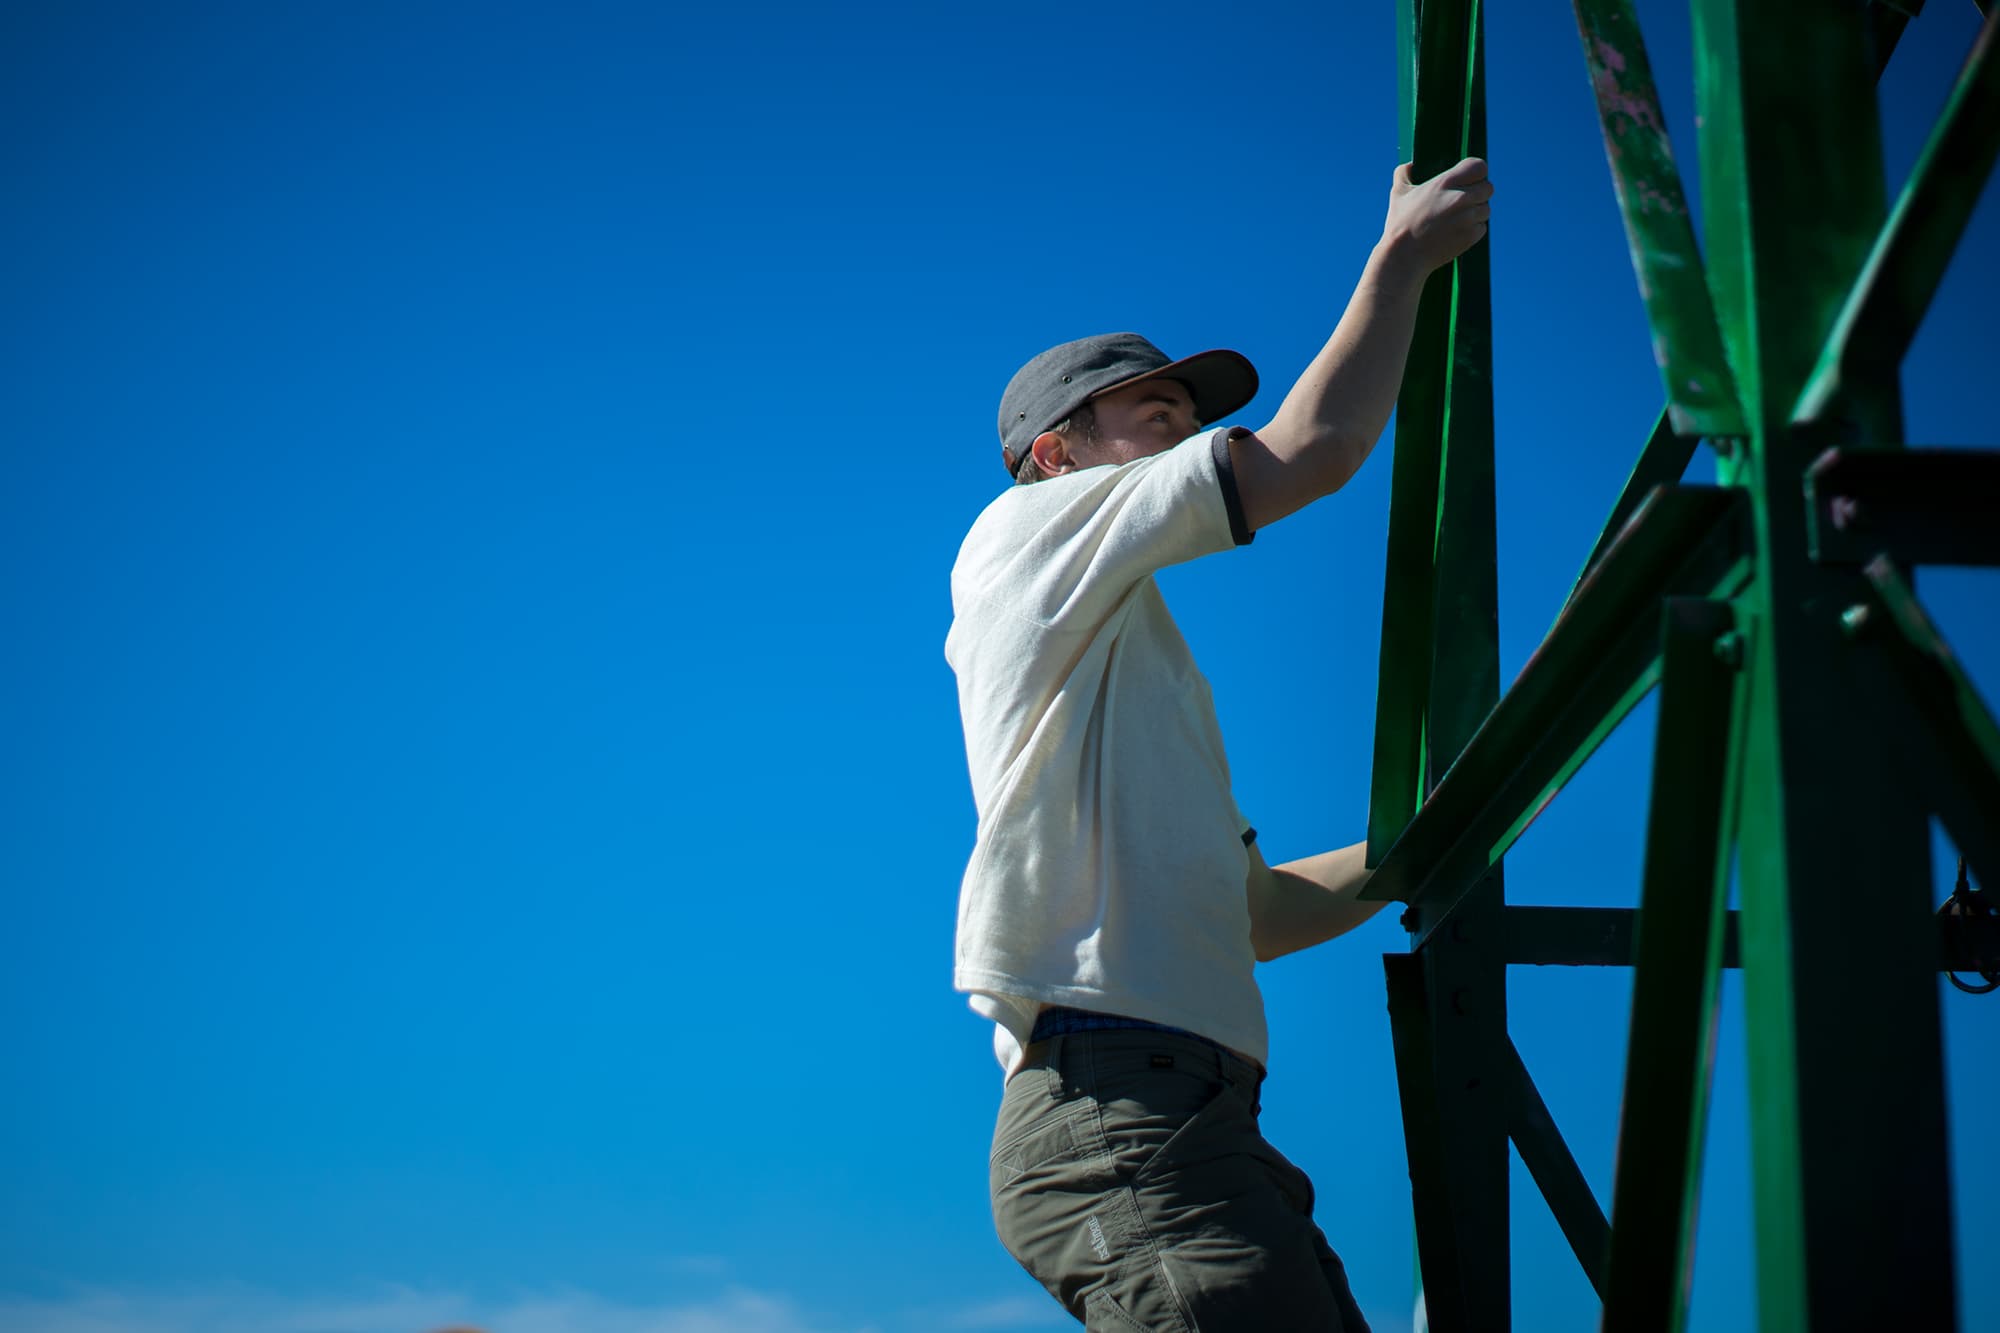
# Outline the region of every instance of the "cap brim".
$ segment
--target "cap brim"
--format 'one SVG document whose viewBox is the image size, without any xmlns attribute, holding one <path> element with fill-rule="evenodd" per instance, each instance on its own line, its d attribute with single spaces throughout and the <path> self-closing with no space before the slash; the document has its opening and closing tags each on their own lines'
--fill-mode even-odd
<svg viewBox="0 0 2000 1333">
<path fill-rule="evenodd" d="M 1255 397 L 1259 387 L 1259 376 L 1247 358 L 1233 350 L 1215 349 L 1192 355 L 1098 391 L 1093 397 L 1148 380 L 1164 378 L 1176 380 L 1186 385 L 1193 399 L 1196 417 L 1205 425 L 1216 424 L 1243 408 Z"/>
</svg>

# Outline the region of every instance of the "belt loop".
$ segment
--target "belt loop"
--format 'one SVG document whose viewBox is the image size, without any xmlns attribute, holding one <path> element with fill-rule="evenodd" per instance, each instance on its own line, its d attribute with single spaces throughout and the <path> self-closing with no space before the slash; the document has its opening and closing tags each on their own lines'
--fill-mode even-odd
<svg viewBox="0 0 2000 1333">
<path fill-rule="evenodd" d="M 1066 1034 L 1058 1033 L 1048 1039 L 1048 1053 L 1045 1074 L 1047 1082 L 1047 1092 L 1051 1100 L 1060 1100 L 1064 1096 L 1065 1082 L 1063 1063 L 1067 1038 Z"/>
</svg>

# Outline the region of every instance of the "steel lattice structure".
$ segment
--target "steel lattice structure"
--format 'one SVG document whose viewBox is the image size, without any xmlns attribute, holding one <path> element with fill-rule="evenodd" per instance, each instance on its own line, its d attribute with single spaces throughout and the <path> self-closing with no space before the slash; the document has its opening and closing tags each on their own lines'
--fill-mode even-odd
<svg viewBox="0 0 2000 1333">
<path fill-rule="evenodd" d="M 1667 403 L 1560 618 L 1504 696 L 1499 689 L 1488 255 L 1479 245 L 1427 285 L 1398 408 L 1370 821 L 1371 898 L 1405 901 L 1412 951 L 1385 958 L 1427 1318 L 1437 1333 L 1509 1327 L 1508 1146 L 1512 1140 L 1602 1299 L 1607 1330 L 1684 1326 L 1720 968 L 1740 965 L 1745 981 L 1760 1322 L 1764 1330 L 1956 1327 L 1938 970 L 2000 955 L 2000 921 L 1934 915 L 1928 821 L 1936 815 L 1984 885 L 2000 887 L 2000 731 L 1910 591 L 1912 565 L 2000 563 L 2000 452 L 1911 448 L 1903 440 L 1898 368 L 1994 162 L 2000 139 L 2000 68 L 1992 7 L 1927 145 L 1893 207 L 1886 195 L 1874 83 L 1922 0 L 1692 0 L 1704 259 L 1630 0 L 1573 0 Z M 1634 966 L 1635 979 L 1611 1212 L 1607 1221 L 1507 1035 L 1506 966 L 1530 961 Z M 1661 692 L 1639 909 L 1511 907 L 1504 899 L 1501 856 L 1602 740 L 1655 685 Z M 1480 0 L 1397 0 L 1404 146 L 1420 181 L 1487 147 Z M 1679 482 L 1703 440 L 1716 456 L 1717 485 Z"/>
</svg>

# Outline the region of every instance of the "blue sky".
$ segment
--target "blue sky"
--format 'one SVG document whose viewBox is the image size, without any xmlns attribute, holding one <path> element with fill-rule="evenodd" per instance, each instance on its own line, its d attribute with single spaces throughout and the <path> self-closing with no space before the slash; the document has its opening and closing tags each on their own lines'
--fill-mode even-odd
<svg viewBox="0 0 2000 1333">
<path fill-rule="evenodd" d="M 1005 1329 L 1066 1323 L 992 1239 L 982 1166 L 999 1086 L 985 1031 L 949 989 L 950 929 L 973 817 L 943 641 L 956 542 L 999 485 L 992 407 L 1014 366 L 1051 342 L 1137 328 L 1175 354 L 1233 345 L 1264 371 L 1259 425 L 1334 323 L 1378 225 L 1397 148 L 1389 6 L 1078 7 L 499 5 L 13 5 L 0 20 L 0 264 L 3 268 L 0 746 L 0 1327 L 25 1333 L 386 1333 L 474 1321 L 502 1333 Z M 1558 608 L 1661 398 L 1567 9 L 1517 5 L 1495 20 L 1490 61 L 1503 676 L 1516 671 Z M 1348 489 L 1235 553 L 1168 572 L 1162 584 L 1215 689 L 1243 805 L 1274 860 L 1356 840 L 1364 830 L 1388 480 L 1386 448 Z M 1379 1331 L 1407 1328 L 1412 1268 L 1406 1183 L 1378 956 L 1404 943 L 1390 920 L 1263 973 L 1275 1044 L 1266 1129 L 1318 1182 L 1321 1218 Z M 1514 1037 L 1601 1198 L 1609 1189 L 1629 977 L 1520 969 L 1511 982 Z M 1515 901 L 1630 905 L 1637 892 L 1651 709 L 1624 727 L 1509 859 Z M 2000 217 L 1990 190 L 1905 369 L 1911 440 L 1992 445 L 1990 293 L 2000 289 Z M 1696 1326 L 1747 1329 L 1753 1302 L 1739 1004 L 1729 982 L 1699 1248 Z M 1944 993 L 1961 1237 L 2000 1229 L 2000 1164 L 1974 1140 L 2000 1093 L 2000 1001 Z M 1977 24 L 1964 4 L 1930 7 L 1882 88 L 1889 172 L 1905 173 Z M 1517 1170 L 1515 1288 L 1523 1328 L 1594 1328 L 1595 1303 L 1532 1187 Z M 2000 625 L 1990 573 L 1937 571 L 1924 594 L 1989 699 L 2000 697 Z M 1693 158 L 1685 13 L 1641 5 L 1678 144 Z M 2000 1330 L 1994 1293 L 1964 1288 L 1965 1329 Z"/>
</svg>

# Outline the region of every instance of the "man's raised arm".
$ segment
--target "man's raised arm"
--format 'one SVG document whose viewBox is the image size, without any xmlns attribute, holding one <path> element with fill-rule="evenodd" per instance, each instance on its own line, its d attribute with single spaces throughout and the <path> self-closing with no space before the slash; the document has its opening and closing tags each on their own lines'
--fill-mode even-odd
<svg viewBox="0 0 2000 1333">
<path fill-rule="evenodd" d="M 1353 295 L 1334 332 L 1285 397 L 1274 418 L 1254 435 L 1240 434 L 1232 443 L 1232 466 L 1245 517 L 1252 530 L 1259 529 L 1340 488 L 1357 471 L 1379 438 L 1399 393 L 1421 292 L 1428 275 L 1478 242 L 1486 232 L 1493 190 L 1484 161 L 1468 157 L 1426 183 L 1412 184 L 1407 163 L 1396 170 L 1383 235 L 1371 253 Z"/>
</svg>

